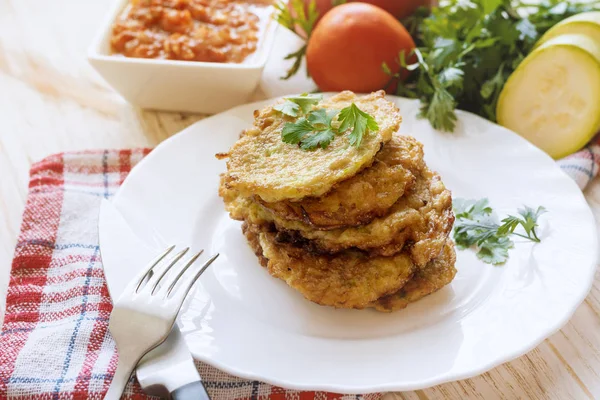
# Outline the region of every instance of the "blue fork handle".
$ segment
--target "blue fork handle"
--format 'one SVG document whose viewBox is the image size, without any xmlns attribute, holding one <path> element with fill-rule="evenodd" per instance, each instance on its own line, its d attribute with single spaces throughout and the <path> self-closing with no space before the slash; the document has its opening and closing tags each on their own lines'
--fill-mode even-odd
<svg viewBox="0 0 600 400">
<path fill-rule="evenodd" d="M 178 388 L 171 392 L 171 398 L 174 400 L 209 400 L 211 399 L 204 386 L 201 381 L 196 381 L 185 385 Z"/>
</svg>

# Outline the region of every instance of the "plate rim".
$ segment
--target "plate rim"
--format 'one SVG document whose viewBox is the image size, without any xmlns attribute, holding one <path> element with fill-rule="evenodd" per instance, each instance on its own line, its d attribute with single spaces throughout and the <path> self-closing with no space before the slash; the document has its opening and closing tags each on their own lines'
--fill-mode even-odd
<svg viewBox="0 0 600 400">
<path fill-rule="evenodd" d="M 213 357 L 205 356 L 190 348 L 191 353 L 195 359 L 206 363 L 222 371 L 243 379 L 254 380 L 294 390 L 309 391 L 326 391 L 347 394 L 359 394 L 379 392 L 418 390 L 449 382 L 471 378 L 479 375 L 528 353 L 537 347 L 545 340 L 560 330 L 569 321 L 590 292 L 598 265 L 599 246 L 598 239 L 598 231 L 594 223 L 593 234 L 594 248 L 588 251 L 593 252 L 592 264 L 585 267 L 588 272 L 586 286 L 581 285 L 578 297 L 573 296 L 573 304 L 569 311 L 564 313 L 554 324 L 547 325 L 535 340 L 531 340 L 515 347 L 513 351 L 478 364 L 463 373 L 441 373 L 431 378 L 402 383 L 396 382 L 387 384 L 371 385 L 352 385 L 299 383 L 281 379 L 272 379 L 266 376 L 222 363 Z M 129 180 L 134 179 L 139 171 L 158 154 L 157 150 L 168 145 L 179 136 L 202 122 L 225 113 L 231 113 L 238 109 L 253 106 L 257 107 L 285 96 L 280 96 L 272 98 L 253 102 L 234 107 L 226 111 L 205 118 L 189 126 L 158 144 L 152 151 L 137 164 L 132 169 L 111 200 L 116 204 Z M 471 118 L 474 117 L 485 123 L 493 125 L 514 136 L 535 151 L 554 162 L 547 154 L 514 132 L 474 114 L 457 109 L 457 115 L 467 115 Z M 582 191 L 572 179 L 561 170 L 559 166 L 555 165 L 556 169 L 560 171 L 577 192 L 578 197 L 585 204 L 586 212 L 592 221 L 596 221 Z M 419 102 L 418 100 L 389 95 L 386 97 L 403 101 Z"/>
</svg>

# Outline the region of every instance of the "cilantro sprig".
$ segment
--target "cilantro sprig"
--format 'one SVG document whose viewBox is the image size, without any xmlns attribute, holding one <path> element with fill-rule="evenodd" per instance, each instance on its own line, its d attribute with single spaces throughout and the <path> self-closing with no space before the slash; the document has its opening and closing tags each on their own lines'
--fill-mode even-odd
<svg viewBox="0 0 600 400">
<path fill-rule="evenodd" d="M 469 248 L 475 246 L 477 250 L 477 257 L 487 263 L 496 265 L 505 263 L 508 258 L 508 251 L 515 245 L 510 238 L 511 234 L 537 243 L 541 241 L 537 234 L 538 218 L 547 211 L 541 206 L 536 209 L 526 206 L 522 209 L 517 210 L 518 215 L 509 215 L 500 221 L 490 206 L 488 199 L 485 198 L 477 201 L 473 200 L 455 199 L 453 205 L 456 218 L 454 226 L 454 240 L 460 249 Z M 519 226 L 522 227 L 522 233 L 515 231 Z"/>
<path fill-rule="evenodd" d="M 299 96 L 286 97 L 283 103 L 274 106 L 275 110 L 285 115 L 298 119 L 293 122 L 287 122 L 282 131 L 282 139 L 285 143 L 298 144 L 302 150 L 313 150 L 320 146 L 324 150 L 335 137 L 349 131 L 349 141 L 352 146 L 359 147 L 365 134 L 379 129 L 377 122 L 372 116 L 362 110 L 354 103 L 347 107 L 340 110 L 328 110 L 314 107 L 322 100 L 322 95 L 305 93 Z"/>
</svg>

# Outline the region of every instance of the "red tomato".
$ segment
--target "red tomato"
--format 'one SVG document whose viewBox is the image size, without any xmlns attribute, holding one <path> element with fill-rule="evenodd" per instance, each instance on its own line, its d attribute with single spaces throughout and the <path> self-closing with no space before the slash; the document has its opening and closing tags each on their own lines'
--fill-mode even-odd
<svg viewBox="0 0 600 400">
<path fill-rule="evenodd" d="M 381 89 L 390 81 L 390 77 L 384 73 L 381 66 L 384 61 L 395 74 L 401 70 L 397 62 L 399 54 L 403 49 L 407 55 L 415 46 L 413 39 L 399 21 L 381 8 L 366 3 L 348 3 L 334 8 L 324 16 L 313 32 L 308 44 L 306 57 L 308 70 L 318 87 L 324 91 L 335 91 L 348 90 L 365 93 Z"/>
</svg>

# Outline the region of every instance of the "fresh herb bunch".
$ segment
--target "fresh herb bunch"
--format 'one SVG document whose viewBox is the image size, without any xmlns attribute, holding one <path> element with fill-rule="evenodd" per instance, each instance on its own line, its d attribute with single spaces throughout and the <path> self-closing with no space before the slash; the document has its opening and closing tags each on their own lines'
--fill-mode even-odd
<svg viewBox="0 0 600 400">
<path fill-rule="evenodd" d="M 286 1 L 280 0 L 275 5 L 274 19 L 278 23 L 296 34 L 300 33 L 305 40 L 305 44 L 298 50 L 287 55 L 284 60 L 294 60 L 291 67 L 281 79 L 286 80 L 297 73 L 301 65 L 302 60 L 306 54 L 307 44 L 319 16 L 316 4 L 316 0 L 311 0 L 306 10 L 304 0 L 289 0 L 289 7 Z M 307 69 L 307 77 L 309 75 Z"/>
<path fill-rule="evenodd" d="M 397 95 L 421 99 L 420 117 L 427 118 L 435 129 L 453 132 L 456 122 L 455 108 L 463 109 L 480 115 L 492 121 L 496 121 L 496 106 L 501 90 L 510 75 L 530 52 L 541 35 L 561 20 L 578 13 L 597 9 L 599 1 L 590 2 L 581 0 L 564 1 L 558 0 L 544 0 L 537 5 L 513 0 L 448 0 L 432 10 L 421 9 L 403 22 L 415 40 L 417 47 L 413 55 L 399 54 L 398 63 L 413 72 L 404 83 L 398 85 Z M 390 73 L 390 66 L 382 65 L 383 70 Z"/>
<path fill-rule="evenodd" d="M 365 132 L 379 130 L 378 124 L 372 116 L 362 111 L 353 103 L 349 106 L 340 110 L 313 109 L 323 99 L 320 94 L 304 94 L 286 98 L 284 102 L 273 107 L 276 111 L 293 118 L 300 117 L 295 121 L 286 123 L 282 131 L 282 139 L 285 143 L 298 144 L 302 150 L 313 150 L 320 146 L 324 150 L 335 137 L 351 129 L 349 135 L 349 141 L 352 146 L 359 147 Z"/>
<path fill-rule="evenodd" d="M 490 206 L 486 198 L 477 201 L 473 200 L 455 199 L 453 205 L 456 218 L 454 226 L 454 239 L 458 247 L 462 249 L 474 246 L 478 247 L 477 257 L 483 261 L 495 265 L 504 263 L 508 258 L 508 250 L 514 246 L 509 236 L 513 235 L 527 239 L 536 243 L 540 241 L 536 231 L 538 218 L 546 211 L 542 206 L 535 209 L 526 206 L 518 211 L 518 216 L 509 215 L 500 222 Z M 515 232 L 520 225 L 524 233 Z"/>
</svg>

